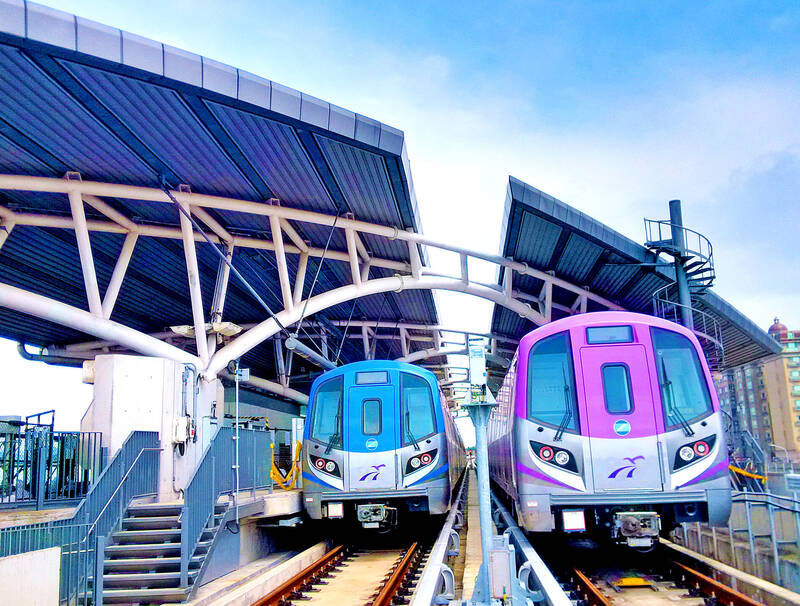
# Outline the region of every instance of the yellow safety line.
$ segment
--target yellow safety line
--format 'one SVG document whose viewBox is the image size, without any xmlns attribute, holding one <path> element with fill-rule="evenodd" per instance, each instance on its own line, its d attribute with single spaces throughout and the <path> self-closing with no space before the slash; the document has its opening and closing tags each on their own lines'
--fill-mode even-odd
<svg viewBox="0 0 800 606">
<path fill-rule="evenodd" d="M 729 465 L 729 469 L 741 475 L 760 480 L 763 484 L 767 479 L 767 477 L 750 472 L 740 468 L 733 465 Z"/>
</svg>

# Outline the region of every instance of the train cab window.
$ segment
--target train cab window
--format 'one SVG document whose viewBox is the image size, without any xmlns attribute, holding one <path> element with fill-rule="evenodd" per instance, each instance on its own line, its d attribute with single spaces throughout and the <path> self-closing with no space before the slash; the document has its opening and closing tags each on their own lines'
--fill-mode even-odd
<svg viewBox="0 0 800 606">
<path fill-rule="evenodd" d="M 566 331 L 543 339 L 535 344 L 530 353 L 528 364 L 527 394 L 528 402 L 528 418 L 533 421 L 558 427 L 568 431 L 579 431 L 576 392 L 569 335 Z"/>
<path fill-rule="evenodd" d="M 436 428 L 431 387 L 423 378 L 407 373 L 401 373 L 402 414 L 401 418 L 403 441 L 404 445 L 413 444 L 424 438 L 428 437 L 435 432 Z"/>
<path fill-rule="evenodd" d="M 626 414 L 632 412 L 633 408 L 633 401 L 629 369 L 627 365 L 623 364 L 604 364 L 601 370 L 605 404 L 607 411 L 612 414 Z"/>
<path fill-rule="evenodd" d="M 343 384 L 342 377 L 337 377 L 323 383 L 316 391 L 313 404 L 313 416 L 311 423 L 310 438 L 335 447 L 342 445 L 342 428 Z"/>
<path fill-rule="evenodd" d="M 362 402 L 362 431 L 363 435 L 379 435 L 381 432 L 381 401 L 376 399 L 369 399 Z"/>
<path fill-rule="evenodd" d="M 712 404 L 704 372 L 695 347 L 689 339 L 679 333 L 654 327 L 651 331 L 656 357 L 657 368 L 666 425 L 668 429 L 673 429 L 704 416 L 712 411 Z"/>
</svg>

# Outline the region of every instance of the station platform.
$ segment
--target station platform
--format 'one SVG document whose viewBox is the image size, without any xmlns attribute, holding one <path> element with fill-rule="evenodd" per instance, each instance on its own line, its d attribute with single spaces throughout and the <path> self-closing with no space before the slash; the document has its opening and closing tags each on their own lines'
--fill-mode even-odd
<svg viewBox="0 0 800 606">
<path fill-rule="evenodd" d="M 325 542 L 320 542 L 300 552 L 291 552 L 275 553 L 252 562 L 199 588 L 194 598 L 188 602 L 180 603 L 184 606 L 249 606 L 310 565 L 324 555 L 329 547 Z"/>
<path fill-rule="evenodd" d="M 267 488 L 254 491 L 247 490 L 240 492 L 239 511 L 239 518 L 268 518 L 285 516 L 300 513 L 302 509 L 302 489 L 296 489 L 285 490 L 275 489 L 271 492 Z M 182 506 L 183 500 L 175 500 L 155 501 L 151 499 L 140 501 L 144 503 L 151 503 L 161 505 L 171 505 Z M 232 495 L 224 494 L 218 500 L 218 504 L 225 504 L 232 503 Z"/>
<path fill-rule="evenodd" d="M 30 509 L 0 509 L 0 529 L 16 526 L 43 523 L 70 518 L 77 507 L 60 507 L 62 508 Z"/>
</svg>

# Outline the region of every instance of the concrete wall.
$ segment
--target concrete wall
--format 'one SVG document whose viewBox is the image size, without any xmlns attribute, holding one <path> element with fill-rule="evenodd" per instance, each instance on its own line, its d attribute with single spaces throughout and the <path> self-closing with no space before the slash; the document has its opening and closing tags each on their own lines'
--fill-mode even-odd
<svg viewBox="0 0 800 606">
<path fill-rule="evenodd" d="M 196 409 L 192 394 L 192 374 L 184 387 L 183 375 L 186 365 L 160 358 L 114 354 L 96 356 L 93 370 L 94 398 L 81 422 L 81 431 L 100 431 L 103 435 L 103 445 L 109 448 L 109 457 L 113 457 L 133 430 L 158 431 L 161 443 L 159 493 L 159 499 L 177 499 L 195 469 L 205 448 L 216 430 L 223 406 L 224 395 L 220 381 L 200 381 Z M 176 425 L 181 424 L 185 427 L 187 419 L 194 422 L 197 440 L 191 438 L 180 447 L 175 443 Z"/>
<path fill-rule="evenodd" d="M 1 603 L 17 606 L 57 606 L 59 602 L 60 548 L 54 547 L 0 558 L 0 587 L 2 587 Z"/>
<path fill-rule="evenodd" d="M 239 394 L 239 409 L 240 417 L 266 417 L 270 428 L 281 429 L 292 429 L 291 419 L 300 415 L 300 408 L 297 404 L 288 402 L 240 387 Z M 225 411 L 226 418 L 233 416 L 235 411 L 235 390 L 232 386 L 224 389 Z M 233 424 L 227 421 L 228 425 Z"/>
</svg>

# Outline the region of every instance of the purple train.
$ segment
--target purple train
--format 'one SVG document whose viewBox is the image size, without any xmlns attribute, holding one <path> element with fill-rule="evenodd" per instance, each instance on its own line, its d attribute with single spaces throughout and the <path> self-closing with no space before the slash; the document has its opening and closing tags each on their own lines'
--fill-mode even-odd
<svg viewBox="0 0 800 606">
<path fill-rule="evenodd" d="M 695 335 L 684 327 L 654 317 L 626 312 L 596 312 L 569 317 L 536 329 L 522 338 L 498 397 L 489 424 L 490 473 L 493 483 L 508 496 L 520 524 L 531 532 L 582 532 L 611 538 L 615 541 L 646 550 L 656 542 L 662 529 L 669 531 L 676 523 L 701 521 L 720 526 L 728 520 L 731 502 L 727 452 L 719 404 L 703 352 Z"/>
</svg>

